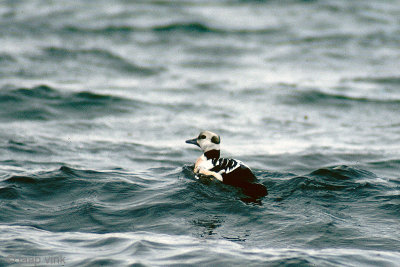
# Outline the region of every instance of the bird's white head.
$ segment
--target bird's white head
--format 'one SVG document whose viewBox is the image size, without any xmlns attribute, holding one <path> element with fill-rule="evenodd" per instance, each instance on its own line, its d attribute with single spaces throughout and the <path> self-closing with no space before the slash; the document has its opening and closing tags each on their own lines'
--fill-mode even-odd
<svg viewBox="0 0 400 267">
<path fill-rule="evenodd" d="M 208 131 L 202 131 L 197 138 L 186 140 L 186 143 L 193 144 L 198 146 L 203 150 L 201 151 L 206 152 L 212 150 L 220 150 L 220 137 L 216 134 L 212 132 Z"/>
</svg>

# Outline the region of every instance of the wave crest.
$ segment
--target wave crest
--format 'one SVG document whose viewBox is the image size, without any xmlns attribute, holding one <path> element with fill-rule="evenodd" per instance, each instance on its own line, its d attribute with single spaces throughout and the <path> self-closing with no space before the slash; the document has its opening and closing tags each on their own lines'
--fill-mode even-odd
<svg viewBox="0 0 400 267">
<path fill-rule="evenodd" d="M 31 88 L 21 88 L 0 90 L 0 102 L 5 108 L 0 111 L 2 121 L 27 120 L 49 120 L 67 118 L 90 118 L 128 112 L 134 110 L 142 105 L 140 101 L 128 99 L 110 95 L 96 93 L 87 91 L 69 92 L 65 93 L 46 85 L 41 85 Z"/>
</svg>

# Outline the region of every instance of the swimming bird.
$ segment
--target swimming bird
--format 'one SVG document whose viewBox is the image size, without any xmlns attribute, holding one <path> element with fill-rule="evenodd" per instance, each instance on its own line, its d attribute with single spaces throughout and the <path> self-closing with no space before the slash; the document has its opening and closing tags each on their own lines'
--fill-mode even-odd
<svg viewBox="0 0 400 267">
<path fill-rule="evenodd" d="M 220 155 L 220 145 L 221 139 L 219 135 L 209 131 L 202 131 L 195 139 L 186 140 L 186 143 L 195 145 L 201 148 L 203 154 L 196 160 L 194 168 L 194 173 L 197 175 L 202 175 L 211 176 L 225 184 L 237 187 L 242 188 L 244 194 L 252 197 L 259 198 L 267 195 L 267 189 L 264 185 L 257 183 L 258 180 L 247 165 L 240 161 L 235 159 L 221 158 Z"/>
</svg>

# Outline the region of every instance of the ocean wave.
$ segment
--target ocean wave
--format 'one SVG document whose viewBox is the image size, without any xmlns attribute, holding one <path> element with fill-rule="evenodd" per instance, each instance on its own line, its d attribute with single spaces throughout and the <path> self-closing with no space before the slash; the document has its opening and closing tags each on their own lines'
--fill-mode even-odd
<svg viewBox="0 0 400 267">
<path fill-rule="evenodd" d="M 282 29 L 272 28 L 250 29 L 238 29 L 232 28 L 214 27 L 201 22 L 175 22 L 177 23 L 172 23 L 164 25 L 156 26 L 152 27 L 151 30 L 157 32 L 168 32 L 166 33 L 174 32 L 178 32 L 201 33 L 208 33 L 229 34 L 262 34 L 260 35 L 269 34 L 274 34 L 282 31 Z"/>
<path fill-rule="evenodd" d="M 0 63 L 3 64 L 9 63 L 13 63 L 15 62 L 15 58 L 12 56 L 6 53 L 0 53 Z"/>
<path fill-rule="evenodd" d="M 15 175 L 4 178 L 1 182 L 6 184 L 5 192 L 11 188 L 32 191 L 29 193 L 31 197 L 46 198 L 64 197 L 65 191 L 84 195 L 88 192 L 96 192 L 95 196 L 104 195 L 100 198 L 104 201 L 118 202 L 126 200 L 129 195 L 134 199 L 136 194 L 146 190 L 155 190 L 150 188 L 156 185 L 166 186 L 165 190 L 159 197 L 175 198 L 185 202 L 190 201 L 191 197 L 187 198 L 188 194 L 197 199 L 194 195 L 198 194 L 211 200 L 216 197 L 228 200 L 239 199 L 238 191 L 233 187 L 208 179 L 197 180 L 194 176 L 192 165 L 185 165 L 181 170 L 174 168 L 153 168 L 145 173 L 140 174 L 118 171 L 105 171 L 83 170 L 62 166 L 59 170 L 38 172 L 31 175 Z M 370 197 L 379 196 L 383 193 L 395 191 L 399 188 L 400 182 L 395 179 L 388 182 L 383 182 L 372 172 L 344 165 L 322 168 L 301 176 L 291 173 L 277 173 L 259 170 L 255 172 L 260 181 L 270 189 L 272 196 L 281 199 L 294 195 L 312 198 L 322 193 L 333 194 L 339 197 L 348 197 L 356 199 L 361 196 Z M 179 183 L 179 177 L 187 180 L 176 189 L 168 187 Z M 158 173 L 156 179 L 152 173 Z M 267 196 L 265 202 L 271 197 Z"/>
<path fill-rule="evenodd" d="M 184 236 L 192 235 L 205 240 L 225 240 L 235 244 L 247 244 L 258 240 L 256 236 L 268 230 L 269 235 L 267 244 L 286 244 L 285 238 L 298 238 L 312 247 L 318 247 L 345 242 L 349 237 L 353 240 L 351 244 L 372 249 L 383 249 L 387 246 L 380 242 L 376 245 L 366 237 L 352 232 L 354 228 L 337 224 L 342 220 L 347 221 L 350 215 L 362 205 L 364 211 L 381 210 L 380 215 L 389 219 L 398 218 L 399 205 L 398 200 L 399 183 L 380 181 L 376 175 L 363 169 L 342 165 L 317 169 L 308 174 L 299 176 L 292 173 L 282 173 L 259 170 L 255 172 L 261 183 L 268 187 L 269 195 L 259 203 L 242 201 L 240 192 L 236 188 L 214 181 L 205 179 L 195 180 L 191 164 L 182 168 L 162 167 L 140 172 L 117 170 L 103 171 L 79 169 L 63 166 L 55 170 L 34 172 L 30 174 L 6 176 L 0 182 L 0 200 L 9 204 L 3 206 L 0 221 L 9 225 L 17 224 L 53 232 L 79 232 L 83 235 L 90 233 L 102 234 L 105 238 L 100 240 L 88 242 L 70 240 L 74 244 L 85 243 L 86 249 L 95 248 L 120 241 L 106 238 L 114 233 L 123 235 L 146 230 L 148 235 L 159 233 L 178 234 Z M 140 242 L 134 245 L 122 248 L 120 252 L 127 250 L 140 250 L 150 244 Z M 318 214 L 318 218 L 312 220 L 313 214 Z M 63 240 L 68 243 L 67 237 L 63 234 Z M 291 216 L 290 221 L 285 220 L 285 216 Z M 298 223 L 306 218 L 307 223 Z"/>
<path fill-rule="evenodd" d="M 110 231 L 115 232 L 145 229 L 170 229 L 171 233 L 181 231 L 176 226 L 167 224 L 162 221 L 171 215 L 171 211 L 180 216 L 189 211 L 186 208 L 195 205 L 201 207 L 201 203 L 192 203 L 196 199 L 214 203 L 216 197 L 225 202 L 237 199 L 241 196 L 234 189 L 216 182 L 211 183 L 205 182 L 198 183 L 195 178 L 181 180 L 185 176 L 179 168 L 157 169 L 159 173 L 156 177 L 150 173 L 134 173 L 119 171 L 104 171 L 82 170 L 63 166 L 57 170 L 36 172 L 29 175 L 14 175 L 3 178 L 0 182 L 0 199 L 4 201 L 18 200 L 18 205 L 10 205 L 5 208 L 0 216 L 0 221 L 10 223 L 17 222 L 21 224 L 54 231 L 77 231 L 101 233 Z M 28 209 L 34 204 L 35 209 Z"/>
<path fill-rule="evenodd" d="M 183 21 L 179 22 L 175 22 L 158 25 L 148 26 L 119 25 L 108 25 L 101 27 L 84 27 L 72 25 L 66 26 L 62 29 L 65 31 L 73 34 L 77 33 L 84 34 L 97 34 L 101 35 L 106 34 L 124 34 L 142 32 L 169 33 L 187 33 L 208 34 L 206 33 L 215 34 L 251 34 L 262 35 L 275 34 L 280 32 L 285 29 L 279 28 L 271 28 L 247 29 L 238 29 L 226 27 L 215 27 L 203 22 L 187 21 Z"/>
<path fill-rule="evenodd" d="M 289 43 L 296 44 L 305 44 L 313 46 L 321 46 L 321 44 L 329 44 L 333 45 L 338 43 L 345 44 L 351 42 L 356 42 L 361 47 L 365 47 L 365 48 L 378 46 L 384 44 L 397 44 L 399 40 L 397 36 L 399 34 L 395 31 L 391 31 L 385 32 L 379 31 L 363 33 L 357 32 L 342 32 L 339 31 L 335 32 L 314 32 L 309 35 L 299 36 L 295 36 L 288 38 Z"/>
<path fill-rule="evenodd" d="M 207 24 L 196 22 L 185 22 L 181 23 L 173 23 L 165 25 L 158 26 L 152 27 L 152 30 L 158 32 L 174 32 L 179 31 L 183 32 L 204 33 L 221 33 L 221 30 L 205 25 Z"/>
<path fill-rule="evenodd" d="M 354 39 L 356 37 L 354 34 L 348 33 L 336 33 L 322 34 L 318 34 L 314 33 L 313 35 L 302 36 L 289 39 L 289 42 L 295 44 L 301 44 L 303 43 L 309 45 L 321 45 L 321 43 L 330 43 L 335 44 L 340 43 L 344 43 Z"/>
<path fill-rule="evenodd" d="M 68 33 L 73 34 L 97 34 L 101 35 L 106 34 L 110 35 L 111 34 L 125 34 L 135 32 L 141 29 L 131 26 L 125 25 L 110 25 L 102 27 L 85 27 L 74 25 L 66 25 L 68 26 L 64 26 L 61 30 Z"/>
<path fill-rule="evenodd" d="M 353 78 L 352 81 L 358 82 L 373 83 L 381 85 L 391 85 L 396 86 L 400 85 L 400 77 L 398 76 L 385 76 L 381 77 L 361 77 Z"/>
<path fill-rule="evenodd" d="M 123 233 L 108 233 L 102 234 L 74 232 L 76 231 L 66 232 L 61 235 L 31 227 L 19 226 L 0 226 L 1 231 L 6 234 L 1 236 L 2 244 L 6 247 L 13 247 L 16 243 L 20 245 L 19 256 L 25 256 L 24 251 L 34 251 L 36 256 L 43 260 L 49 253 L 46 244 L 52 244 L 53 255 L 62 256 L 67 265 L 91 266 L 103 264 L 159 266 L 188 264 L 193 265 L 208 265 L 229 266 L 248 265 L 252 266 L 309 265 L 317 266 L 328 265 L 357 265 L 361 262 L 373 263 L 378 266 L 391 266 L 400 260 L 400 254 L 396 251 L 372 249 L 337 248 L 324 248 L 320 249 L 288 247 L 269 247 L 265 246 L 257 248 L 251 246 L 241 245 L 228 240 L 207 240 L 176 234 L 169 234 L 153 233 L 142 231 Z M 12 253 L 8 254 L 2 253 L 3 261 L 13 260 Z M 100 246 L 103 252 L 100 258 L 98 253 Z M 29 240 L 20 237 L 29 235 Z"/>
<path fill-rule="evenodd" d="M 18 190 L 14 187 L 16 186 L 7 186 L 5 187 L 0 187 L 0 199 L 7 199 L 5 200 L 14 199 L 18 199 L 19 195 Z"/>
<path fill-rule="evenodd" d="M 65 93 L 46 85 L 41 85 L 31 88 L 5 88 L 0 91 L 0 102 L 4 108 L 0 112 L 1 116 L 1 120 L 5 121 L 20 120 L 48 120 L 64 118 L 91 118 L 108 115 L 126 113 L 142 106 L 143 102 L 136 100 L 128 99 L 115 96 L 95 93 L 87 91 L 73 92 L 67 92 Z"/>
<path fill-rule="evenodd" d="M 102 62 L 102 64 L 111 69 L 116 69 L 120 71 L 126 72 L 130 74 L 145 75 L 153 75 L 159 73 L 161 69 L 159 68 L 139 66 L 116 54 L 108 50 L 98 48 L 82 49 L 73 49 L 57 47 L 48 47 L 43 49 L 46 58 L 56 59 L 60 63 L 64 61 L 72 61 L 81 62 L 82 64 L 86 64 Z"/>
<path fill-rule="evenodd" d="M 398 171 L 400 168 L 400 159 L 388 159 L 384 160 L 372 161 L 366 163 L 366 166 L 367 164 L 368 168 L 372 168 L 381 171 L 385 171 L 391 173 L 392 173 L 391 179 L 392 178 L 400 178 L 400 174 L 399 176 L 397 169 Z M 398 128 L 400 125 L 394 125 L 392 126 Z"/>
<path fill-rule="evenodd" d="M 162 216 L 166 212 L 180 208 L 180 204 L 172 203 L 164 199 L 164 193 L 160 195 L 155 188 L 158 183 L 162 185 L 163 181 L 146 178 L 145 174 L 141 175 L 118 171 L 104 171 L 82 170 L 63 166 L 57 170 L 36 172 L 30 175 L 14 175 L 3 178 L 0 182 L 0 198 L 4 200 L 18 199 L 19 205 L 9 205 L 0 216 L 0 221 L 12 223 L 23 220 L 25 225 L 30 225 L 40 229 L 50 229 L 54 231 L 67 231 L 104 232 L 112 228 L 116 231 L 126 231 L 144 226 L 140 224 L 132 224 L 132 219 L 142 220 L 145 225 L 150 226 L 144 222 L 148 219 Z M 36 205 L 34 210 L 23 211 L 32 205 Z M 154 201 L 147 202 L 142 200 L 148 200 L 152 193 Z M 173 187 L 165 192 L 174 191 Z M 41 214 L 39 219 L 36 215 Z"/>
<path fill-rule="evenodd" d="M 286 174 L 290 176 L 285 179 L 269 179 L 270 173 L 259 173 L 263 182 L 270 190 L 270 197 L 274 197 L 278 201 L 286 200 L 288 198 L 295 198 L 299 197 L 310 198 L 322 197 L 331 198 L 347 198 L 357 200 L 360 196 L 367 197 L 372 197 L 381 192 L 387 190 L 393 190 L 393 187 L 389 185 L 379 184 L 375 182 L 378 177 L 373 173 L 365 170 L 343 165 L 318 169 L 306 175 L 298 176 L 291 174 Z"/>
<path fill-rule="evenodd" d="M 306 90 L 302 91 L 297 91 L 281 99 L 283 102 L 292 104 L 307 105 L 311 104 L 316 105 L 328 105 L 345 107 L 356 103 L 374 104 L 381 105 L 400 105 L 400 99 L 392 98 L 393 99 L 371 98 L 365 97 L 349 96 L 344 94 L 334 93 L 329 93 L 316 90 Z"/>
</svg>

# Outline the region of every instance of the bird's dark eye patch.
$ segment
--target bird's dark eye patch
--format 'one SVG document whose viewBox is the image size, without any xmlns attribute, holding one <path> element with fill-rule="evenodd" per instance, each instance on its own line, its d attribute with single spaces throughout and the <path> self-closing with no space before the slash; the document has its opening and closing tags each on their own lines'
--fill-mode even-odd
<svg viewBox="0 0 400 267">
<path fill-rule="evenodd" d="M 198 139 L 205 139 L 207 137 L 204 135 L 199 135 Z"/>
<path fill-rule="evenodd" d="M 219 144 L 220 143 L 220 139 L 219 136 L 213 136 L 211 139 L 212 142 L 216 144 Z"/>
</svg>

